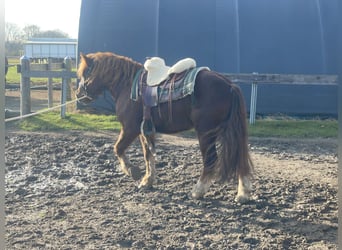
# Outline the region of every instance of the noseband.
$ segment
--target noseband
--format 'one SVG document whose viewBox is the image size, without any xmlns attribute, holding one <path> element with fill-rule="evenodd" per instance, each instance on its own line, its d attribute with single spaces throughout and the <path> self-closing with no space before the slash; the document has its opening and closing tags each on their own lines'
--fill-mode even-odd
<svg viewBox="0 0 342 250">
<path fill-rule="evenodd" d="M 82 79 L 79 83 L 79 88 L 83 90 L 83 91 L 87 97 L 92 99 L 88 94 L 87 87 L 84 83 L 86 79 L 90 76 L 94 66 L 93 67 L 93 63 L 91 66 L 87 68 L 86 72 L 83 74 L 83 78 Z"/>
</svg>

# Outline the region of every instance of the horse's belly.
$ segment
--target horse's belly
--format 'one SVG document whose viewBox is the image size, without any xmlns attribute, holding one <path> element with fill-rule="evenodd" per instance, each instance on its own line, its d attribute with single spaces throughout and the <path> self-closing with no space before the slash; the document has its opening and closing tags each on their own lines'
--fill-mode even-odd
<svg viewBox="0 0 342 250">
<path fill-rule="evenodd" d="M 172 102 L 172 104 L 166 103 L 162 104 L 158 107 L 152 108 L 151 113 L 155 128 L 157 132 L 162 133 L 175 133 L 187 130 L 193 128 L 193 123 L 191 117 L 191 111 L 192 109 L 190 96 L 189 98 L 185 98 L 175 102 Z"/>
<path fill-rule="evenodd" d="M 184 131 L 189 130 L 193 128 L 193 125 L 191 124 L 183 124 L 169 123 L 168 125 L 162 124 L 157 125 L 156 127 L 156 131 L 159 133 L 171 134 Z"/>
</svg>

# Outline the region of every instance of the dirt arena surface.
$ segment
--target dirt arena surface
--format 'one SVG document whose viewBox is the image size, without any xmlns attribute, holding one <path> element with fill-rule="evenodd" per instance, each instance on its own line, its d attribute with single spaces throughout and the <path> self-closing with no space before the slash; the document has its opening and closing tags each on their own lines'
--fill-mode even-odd
<svg viewBox="0 0 342 250">
<path fill-rule="evenodd" d="M 214 184 L 202 200 L 193 200 L 188 196 L 200 173 L 202 166 L 197 140 L 175 136 L 159 135 L 157 143 L 157 182 L 153 189 L 145 190 L 138 190 L 138 183 L 123 175 L 118 168 L 119 163 L 113 154 L 113 145 L 118 135 L 117 133 L 87 133 L 81 132 L 59 133 L 30 133 L 8 130 L 6 134 L 6 227 L 7 249 L 337 249 L 338 208 L 337 203 L 337 140 L 306 140 L 250 139 L 251 152 L 255 164 L 254 191 L 250 203 L 238 205 L 234 200 L 236 193 L 236 183 L 222 185 Z M 128 156 L 134 164 L 144 169 L 144 162 L 140 146 L 137 142 L 128 149 Z"/>
</svg>

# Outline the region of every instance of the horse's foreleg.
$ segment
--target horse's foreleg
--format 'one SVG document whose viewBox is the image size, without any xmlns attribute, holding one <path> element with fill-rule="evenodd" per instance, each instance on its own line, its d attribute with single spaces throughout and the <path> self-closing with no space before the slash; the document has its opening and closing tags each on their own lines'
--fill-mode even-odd
<svg viewBox="0 0 342 250">
<path fill-rule="evenodd" d="M 243 176 L 239 175 L 238 184 L 238 191 L 235 201 L 239 203 L 246 203 L 250 198 L 250 194 L 252 190 L 252 186 L 248 176 Z"/>
<path fill-rule="evenodd" d="M 145 163 L 146 165 L 146 170 L 145 174 L 140 183 L 139 188 L 144 187 L 151 187 L 153 184 L 155 180 L 155 146 L 154 137 L 153 135 L 143 136 L 145 135 L 140 135 L 140 139 L 143 150 Z"/>
<path fill-rule="evenodd" d="M 129 145 L 133 142 L 137 135 L 125 133 L 123 129 L 122 129 L 120 133 L 119 137 L 115 145 L 114 146 L 114 151 L 119 161 L 121 169 L 126 175 L 131 176 L 134 180 L 138 180 L 141 176 L 141 172 L 139 168 L 132 165 L 128 158 L 126 156 L 125 151 Z"/>
</svg>

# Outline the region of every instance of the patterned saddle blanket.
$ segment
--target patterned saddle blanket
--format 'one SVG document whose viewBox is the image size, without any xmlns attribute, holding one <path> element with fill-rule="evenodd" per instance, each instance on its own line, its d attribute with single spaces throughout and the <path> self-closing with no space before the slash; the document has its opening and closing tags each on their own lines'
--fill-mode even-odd
<svg viewBox="0 0 342 250">
<path fill-rule="evenodd" d="M 195 67 L 182 72 L 169 75 L 167 79 L 159 84 L 160 85 L 152 86 L 147 85 L 146 81 L 147 77 L 147 71 L 143 69 L 138 72 L 135 77 L 132 85 L 131 94 L 131 100 L 137 101 L 140 96 L 142 97 L 144 105 L 148 107 L 154 107 L 161 103 L 168 102 L 175 100 L 181 99 L 188 95 L 191 95 L 194 91 L 196 77 L 199 72 L 203 70 L 211 70 L 207 67 Z"/>
</svg>

